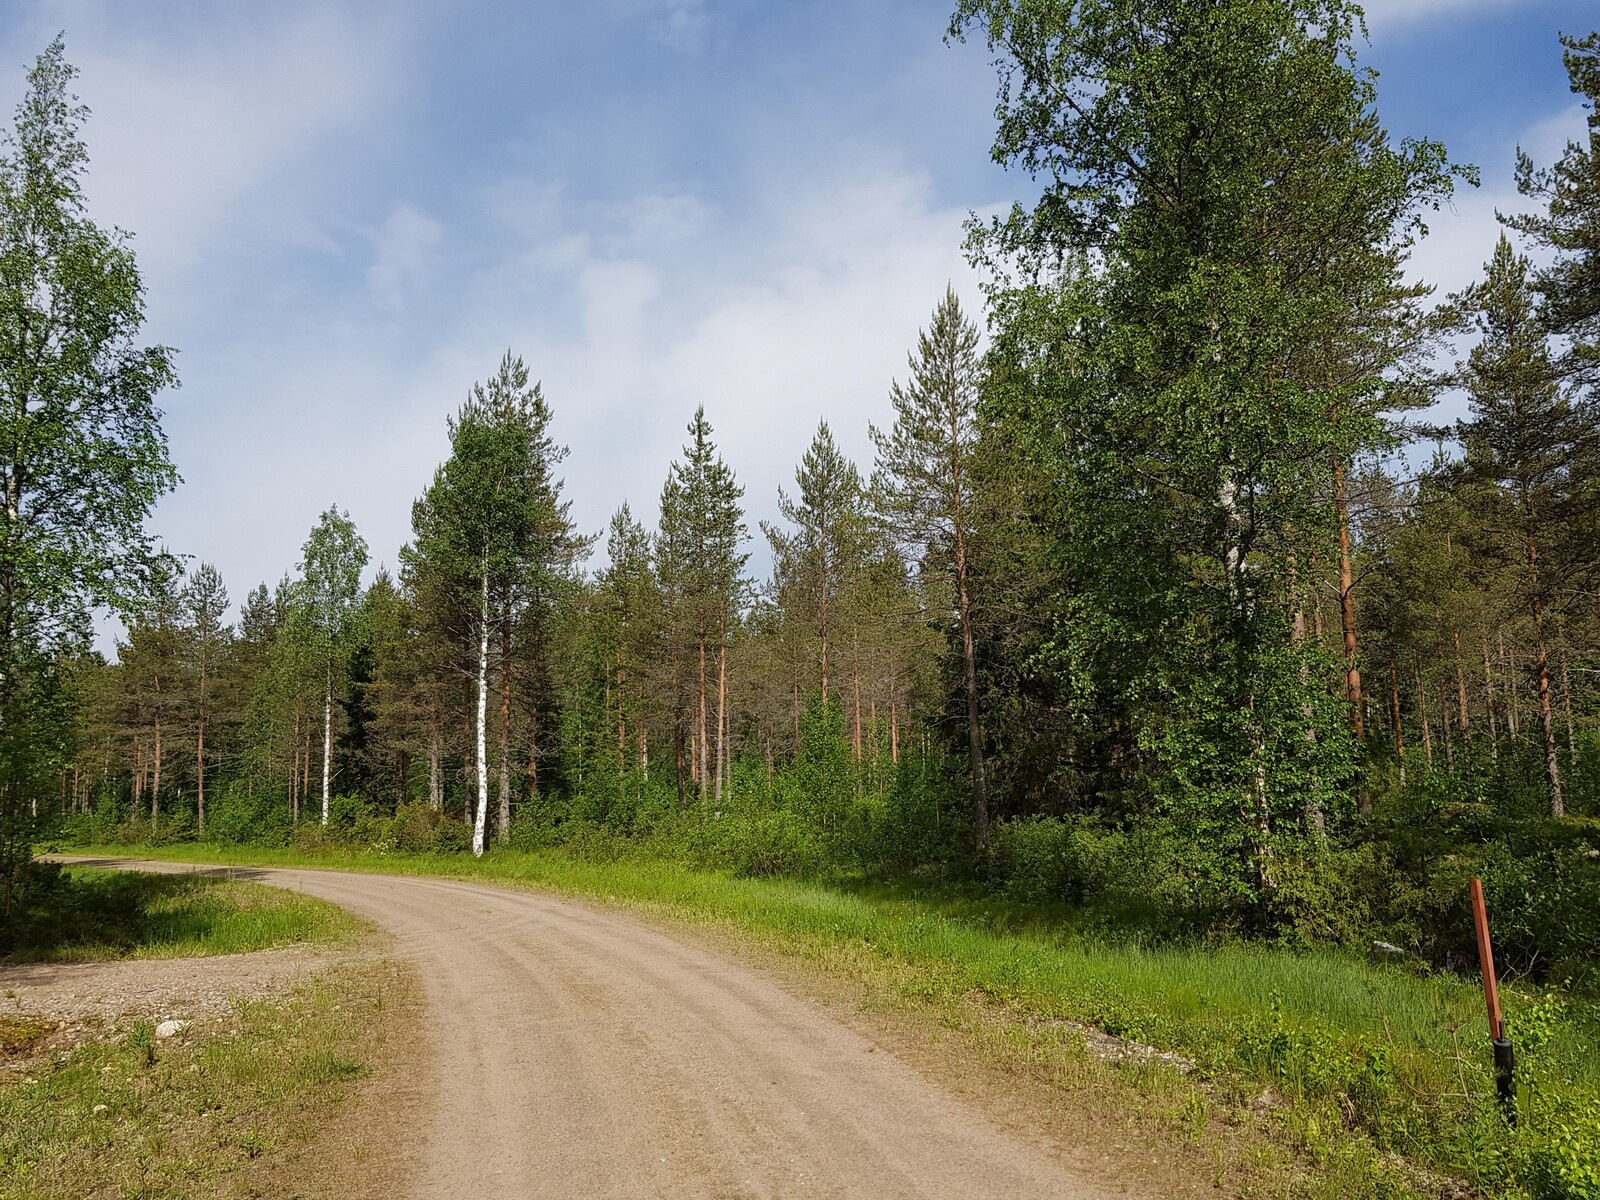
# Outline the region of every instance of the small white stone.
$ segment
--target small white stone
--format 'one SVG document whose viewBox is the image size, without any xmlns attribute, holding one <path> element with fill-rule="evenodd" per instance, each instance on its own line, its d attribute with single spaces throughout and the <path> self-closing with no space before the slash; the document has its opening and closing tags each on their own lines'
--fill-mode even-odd
<svg viewBox="0 0 1600 1200">
<path fill-rule="evenodd" d="M 160 1039 L 170 1038 L 186 1030 L 189 1026 L 190 1022 L 173 1019 L 168 1019 L 158 1024 L 154 1031 L 156 1037 Z"/>
<path fill-rule="evenodd" d="M 108 1106 L 104 1103 L 93 1106 L 92 1112 L 96 1115 L 102 1114 L 108 1111 Z"/>
</svg>

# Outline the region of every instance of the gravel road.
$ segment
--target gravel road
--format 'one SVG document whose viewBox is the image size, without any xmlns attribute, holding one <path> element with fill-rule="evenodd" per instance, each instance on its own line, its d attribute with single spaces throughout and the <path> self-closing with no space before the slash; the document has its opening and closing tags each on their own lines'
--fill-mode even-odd
<svg viewBox="0 0 1600 1200">
<path fill-rule="evenodd" d="M 275 868 L 234 868 L 234 876 L 299 890 L 341 905 L 394 934 L 396 954 L 416 964 L 427 997 L 427 1025 L 419 1040 L 435 1085 L 410 1122 L 411 1196 L 419 1198 L 774 1198 L 1084 1200 L 1109 1194 L 1031 1145 L 1019 1141 L 891 1055 L 760 972 L 682 943 L 619 915 L 550 896 L 445 880 Z M 193 865 L 94 859 L 96 865 L 191 872 Z"/>
</svg>

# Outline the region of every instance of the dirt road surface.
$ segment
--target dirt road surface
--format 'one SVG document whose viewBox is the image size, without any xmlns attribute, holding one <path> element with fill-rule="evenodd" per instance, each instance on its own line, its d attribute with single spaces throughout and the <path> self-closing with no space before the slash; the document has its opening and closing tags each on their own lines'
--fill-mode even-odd
<svg viewBox="0 0 1600 1200">
<path fill-rule="evenodd" d="M 892 1056 L 758 971 L 679 942 L 617 914 L 541 894 L 435 879 L 272 868 L 232 868 L 234 876 L 291 888 L 343 906 L 395 935 L 395 953 L 417 965 L 428 1005 L 416 1052 L 427 1060 L 432 1086 L 394 1101 L 423 1111 L 406 1114 L 407 1195 L 424 1200 L 462 1197 L 642 1200 L 647 1197 L 796 1200 L 800 1198 L 1083 1200 L 1110 1194 L 1036 1147 L 1020 1142 Z M 99 859 L 93 865 L 190 872 L 195 866 Z"/>
</svg>

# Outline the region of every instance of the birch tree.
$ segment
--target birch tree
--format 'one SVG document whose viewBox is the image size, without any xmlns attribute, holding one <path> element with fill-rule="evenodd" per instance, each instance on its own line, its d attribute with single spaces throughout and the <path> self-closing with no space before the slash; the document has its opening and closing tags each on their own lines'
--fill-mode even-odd
<svg viewBox="0 0 1600 1200">
<path fill-rule="evenodd" d="M 302 549 L 300 591 L 309 636 L 317 658 L 322 687 L 321 824 L 328 824 L 331 791 L 334 688 L 342 676 L 348 659 L 353 619 L 361 590 L 361 575 L 367 563 L 367 546 L 346 513 L 331 505 L 321 516 Z"/>
<path fill-rule="evenodd" d="M 0 576 L 0 917 L 17 901 L 30 855 L 40 789 L 53 787 L 66 750 L 69 706 L 58 668 L 62 656 L 87 644 L 94 610 L 103 607 L 132 618 L 172 565 L 143 527 L 156 500 L 178 482 L 160 425 L 155 396 L 177 382 L 171 349 L 138 344 L 144 313 L 143 285 L 125 236 L 91 221 L 82 182 L 89 160 L 80 131 L 88 114 L 69 90 L 74 74 L 59 37 L 36 59 L 11 128 L 0 143 Z"/>
<path fill-rule="evenodd" d="M 1352 339 L 1381 305 L 1405 323 L 1400 273 L 1424 211 L 1450 195 L 1454 174 L 1437 142 L 1390 143 L 1375 113 L 1375 78 L 1354 63 L 1358 7 L 1343 0 L 1114 0 L 1086 6 L 1047 0 L 961 0 L 950 32 L 978 31 L 999 56 L 1002 84 L 994 157 L 1031 173 L 1043 188 L 1039 203 L 971 231 L 973 251 L 1003 278 L 997 302 L 1009 321 L 1029 323 L 1038 297 L 1071 296 L 1069 320 L 1037 323 L 1072 346 L 1077 369 L 1035 402 L 1041 444 L 1052 445 L 1058 489 L 1057 565 L 1069 575 L 1055 653 L 1067 678 L 1111 677 L 1121 694 L 1140 697 L 1131 742 L 1163 765 L 1162 803 L 1201 837 L 1237 856 L 1240 896 L 1263 901 L 1274 892 L 1274 840 L 1339 799 L 1350 776 L 1349 741 L 1325 726 L 1328 665 L 1284 620 L 1291 578 L 1309 547 L 1335 559 L 1328 471 L 1392 437 L 1380 414 L 1402 346 L 1375 341 L 1344 357 L 1357 369 L 1331 374 L 1302 349 L 1307 335 Z"/>
<path fill-rule="evenodd" d="M 441 600 L 455 611 L 454 627 L 469 640 L 473 651 L 475 806 L 473 817 L 473 852 L 483 854 L 489 807 L 488 713 L 492 636 L 498 632 L 500 677 L 500 833 L 509 826 L 511 803 L 508 762 L 511 701 L 512 640 L 520 627 L 538 653 L 545 617 L 589 543 L 575 532 L 554 470 L 567 452 L 550 437 L 551 411 L 521 360 L 507 352 L 495 376 L 474 388 L 450 427 L 451 453 L 413 509 L 414 544 L 402 554 L 411 573 L 431 577 Z M 534 765 L 537 741 L 530 748 L 530 768 Z"/>
</svg>

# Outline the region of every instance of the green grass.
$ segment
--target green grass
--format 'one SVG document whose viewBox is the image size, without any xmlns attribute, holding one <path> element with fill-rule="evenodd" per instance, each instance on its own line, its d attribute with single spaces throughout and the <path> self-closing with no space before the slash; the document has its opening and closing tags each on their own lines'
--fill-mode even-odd
<svg viewBox="0 0 1600 1200">
<path fill-rule="evenodd" d="M 1058 922 L 1031 919 L 1012 906 L 909 894 L 888 889 L 732 878 L 651 860 L 586 861 L 559 851 L 490 854 L 487 858 L 345 854 L 176 846 L 153 852 L 161 858 L 324 866 L 493 881 L 613 901 L 727 930 L 832 970 L 874 975 L 906 1003 L 948 1008 L 975 999 L 1002 1012 L 1020 1029 L 1048 1030 L 1054 1022 L 1079 1022 L 1192 1058 L 1220 1115 L 1238 1121 L 1269 1091 L 1274 1135 L 1312 1165 L 1357 1157 L 1371 1166 L 1370 1195 L 1405 1186 L 1383 1175 L 1388 1151 L 1468 1179 L 1489 1194 L 1592 1200 L 1600 1195 L 1600 1015 L 1592 1003 L 1512 985 L 1503 994 L 1523 1074 L 1521 1125 L 1510 1134 L 1495 1109 L 1482 997 L 1475 981 L 1325 952 L 1299 952 L 1238 943 L 1151 947 L 1097 939 Z"/>
<path fill-rule="evenodd" d="M 12 952 L 5 961 L 77 961 L 131 958 L 170 958 L 239 953 L 306 943 L 334 943 L 355 935 L 364 926 L 336 905 L 260 884 L 194 875 L 159 875 L 72 868 L 42 891 L 11 932 Z"/>
<path fill-rule="evenodd" d="M 392 964 L 362 963 L 321 975 L 287 998 L 242 1002 L 226 1027 L 212 1034 L 157 1041 L 147 1022 L 28 1067 L 29 1077 L 0 1076 L 0 1200 L 65 1200 L 84 1196 L 181 1197 L 301 1194 L 284 1189 L 295 1172 L 294 1155 L 329 1127 L 359 1080 L 380 1063 L 397 992 L 407 986 Z"/>
</svg>

